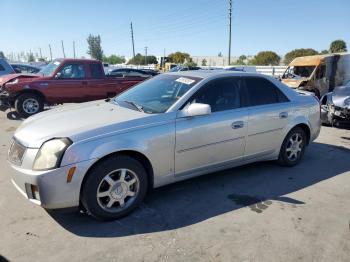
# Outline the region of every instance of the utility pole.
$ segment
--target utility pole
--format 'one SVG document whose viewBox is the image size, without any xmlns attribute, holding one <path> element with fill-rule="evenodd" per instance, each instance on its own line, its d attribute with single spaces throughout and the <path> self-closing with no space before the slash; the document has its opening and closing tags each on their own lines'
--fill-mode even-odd
<svg viewBox="0 0 350 262">
<path fill-rule="evenodd" d="M 42 52 L 40 46 L 39 49 L 40 57 L 42 60 Z"/>
<path fill-rule="evenodd" d="M 50 57 L 50 61 L 52 61 L 52 54 L 51 45 L 49 44 Z"/>
<path fill-rule="evenodd" d="M 135 52 L 134 41 L 133 28 L 132 21 L 131 23 L 131 36 L 132 42 L 133 54 L 133 58 L 135 58 Z"/>
<path fill-rule="evenodd" d="M 162 61 L 163 59 L 162 64 L 163 72 L 165 72 L 165 61 L 166 49 L 164 48 L 163 58 Z"/>
<path fill-rule="evenodd" d="M 147 65 L 147 52 L 148 48 L 146 45 L 145 50 L 145 65 Z"/>
<path fill-rule="evenodd" d="M 61 40 L 62 50 L 64 59 L 65 58 L 66 58 L 64 47 L 63 40 Z"/>
<path fill-rule="evenodd" d="M 228 65 L 232 64 L 231 63 L 231 33 L 232 17 L 232 0 L 229 0 L 229 10 L 228 8 L 229 14 L 229 43 L 228 60 Z"/>
<path fill-rule="evenodd" d="M 73 54 L 74 60 L 76 58 L 75 45 L 75 41 L 73 41 Z"/>
</svg>

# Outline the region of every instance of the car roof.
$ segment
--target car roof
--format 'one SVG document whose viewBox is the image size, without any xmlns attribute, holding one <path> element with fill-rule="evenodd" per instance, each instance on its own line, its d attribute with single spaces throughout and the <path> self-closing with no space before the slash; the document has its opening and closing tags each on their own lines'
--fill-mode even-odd
<svg viewBox="0 0 350 262">
<path fill-rule="evenodd" d="M 54 61 L 67 62 L 92 62 L 96 63 L 96 62 L 100 63 L 100 61 L 93 59 L 84 59 L 86 58 L 82 59 L 66 58 L 58 58 L 54 59 Z"/>
<path fill-rule="evenodd" d="M 192 70 L 194 71 L 189 71 L 170 72 L 165 74 L 173 75 L 186 76 L 191 77 L 195 77 L 204 79 L 209 78 L 214 78 L 224 76 L 252 76 L 265 77 L 264 75 L 256 73 L 252 73 L 239 71 L 216 70 Z"/>
</svg>

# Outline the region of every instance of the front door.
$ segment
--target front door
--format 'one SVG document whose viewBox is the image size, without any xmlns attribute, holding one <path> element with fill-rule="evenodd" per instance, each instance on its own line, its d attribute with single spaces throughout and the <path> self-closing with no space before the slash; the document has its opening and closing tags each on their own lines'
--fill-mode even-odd
<svg viewBox="0 0 350 262">
<path fill-rule="evenodd" d="M 76 102 L 81 102 L 85 101 L 88 94 L 87 89 L 86 69 L 84 63 L 68 63 L 64 65 L 56 75 L 54 79 L 50 81 L 45 91 L 45 95 L 49 98 L 53 98 L 55 102 L 59 103 Z"/>
<path fill-rule="evenodd" d="M 244 154 L 245 139 L 247 127 L 247 109 L 241 107 L 241 82 L 240 78 L 229 77 L 224 79 L 214 80 L 205 85 L 190 98 L 187 104 L 194 102 L 208 104 L 211 106 L 212 113 L 208 115 L 185 118 L 178 117 L 176 123 L 175 171 L 177 176 L 186 175 L 196 170 L 200 171 L 209 167 L 224 165 L 241 160 Z"/>
</svg>

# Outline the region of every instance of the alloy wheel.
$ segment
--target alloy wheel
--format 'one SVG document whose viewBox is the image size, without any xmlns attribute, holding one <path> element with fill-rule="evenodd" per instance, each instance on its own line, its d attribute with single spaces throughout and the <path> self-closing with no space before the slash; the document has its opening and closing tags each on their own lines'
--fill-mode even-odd
<svg viewBox="0 0 350 262">
<path fill-rule="evenodd" d="M 140 189 L 140 183 L 137 175 L 133 171 L 123 168 L 125 169 L 118 169 L 107 174 L 101 181 L 97 189 L 97 194 L 96 194 L 98 205 L 103 209 L 108 212 L 119 212 L 129 207 L 136 199 Z"/>
<path fill-rule="evenodd" d="M 39 102 L 35 99 L 31 98 L 27 98 L 29 99 L 24 100 L 23 105 L 24 106 L 22 106 L 25 113 L 29 114 L 33 114 L 38 112 L 39 110 Z"/>
<path fill-rule="evenodd" d="M 303 147 L 303 139 L 302 135 L 298 133 L 295 133 L 289 138 L 286 149 L 287 158 L 291 161 L 296 161 L 299 157 L 302 151 Z"/>
</svg>

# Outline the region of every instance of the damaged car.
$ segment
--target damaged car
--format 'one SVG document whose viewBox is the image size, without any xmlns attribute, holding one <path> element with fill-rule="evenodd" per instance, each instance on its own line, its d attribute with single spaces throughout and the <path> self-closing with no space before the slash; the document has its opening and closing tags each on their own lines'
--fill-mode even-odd
<svg viewBox="0 0 350 262">
<path fill-rule="evenodd" d="M 333 125 L 338 126 L 344 124 L 350 124 L 350 80 L 345 85 L 336 87 L 333 92 L 330 92 L 324 95 L 321 99 L 321 119 L 323 124 Z"/>
</svg>

